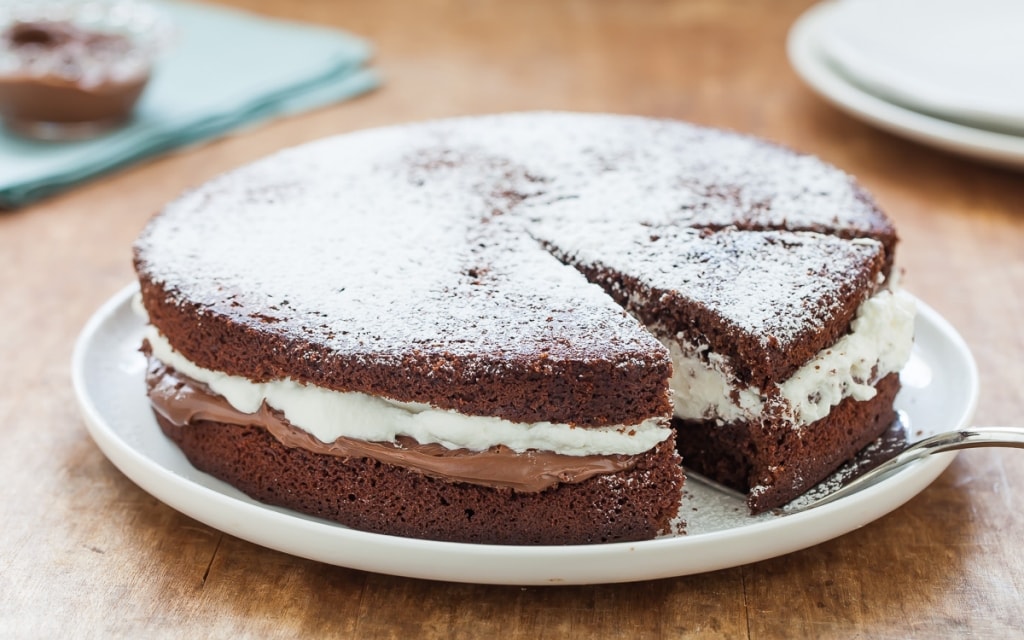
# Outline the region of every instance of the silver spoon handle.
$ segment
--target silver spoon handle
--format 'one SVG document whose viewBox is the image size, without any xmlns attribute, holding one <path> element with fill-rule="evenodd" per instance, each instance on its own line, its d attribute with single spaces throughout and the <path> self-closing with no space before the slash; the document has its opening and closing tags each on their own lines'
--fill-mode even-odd
<svg viewBox="0 0 1024 640">
<path fill-rule="evenodd" d="M 1016 427 L 973 427 L 960 430 L 940 433 L 915 443 L 877 467 L 863 474 L 844 486 L 813 502 L 784 509 L 788 513 L 796 513 L 830 503 L 874 485 L 892 475 L 910 463 L 935 453 L 978 447 L 1005 447 L 1024 448 L 1024 428 Z"/>
</svg>

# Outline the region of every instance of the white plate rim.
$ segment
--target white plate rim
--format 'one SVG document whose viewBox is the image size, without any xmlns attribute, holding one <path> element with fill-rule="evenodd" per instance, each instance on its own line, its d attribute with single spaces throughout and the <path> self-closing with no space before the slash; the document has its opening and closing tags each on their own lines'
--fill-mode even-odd
<svg viewBox="0 0 1024 640">
<path fill-rule="evenodd" d="M 628 582 L 694 574 L 737 566 L 782 555 L 823 542 L 860 527 L 896 509 L 929 485 L 952 462 L 956 452 L 934 455 L 875 486 L 824 507 L 723 531 L 662 538 L 648 541 L 574 546 L 501 546 L 429 541 L 363 532 L 257 503 L 243 496 L 234 496 L 196 483 L 161 465 L 126 441 L 98 409 L 88 389 L 90 352 L 98 335 L 118 312 L 124 312 L 138 288 L 134 283 L 121 290 L 98 309 L 83 328 L 75 344 L 71 365 L 72 383 L 88 431 L 106 457 L 134 483 L 169 506 L 216 529 L 254 543 L 289 554 L 334 565 L 399 576 L 456 582 L 514 585 L 556 585 Z M 931 308 L 918 300 L 918 321 L 941 337 L 960 361 L 967 400 L 951 428 L 965 427 L 973 415 L 978 395 L 977 368 L 966 344 L 952 326 Z"/>
<path fill-rule="evenodd" d="M 848 114 L 886 131 L 923 144 L 976 159 L 1016 169 L 1024 168 L 1024 137 L 976 128 L 935 117 L 894 104 L 860 88 L 832 69 L 818 48 L 816 39 L 822 24 L 835 7 L 834 2 L 824 2 L 813 7 L 800 16 L 790 29 L 787 39 L 787 52 L 791 65 L 799 77 L 823 99 Z"/>
<path fill-rule="evenodd" d="M 932 31 L 931 25 L 922 19 L 922 12 L 933 11 L 949 22 L 954 10 L 958 29 L 961 33 L 978 34 L 979 25 L 992 26 L 992 20 L 1003 26 L 1012 25 L 1011 18 L 990 3 L 987 7 L 968 6 L 961 2 L 937 3 L 933 0 L 893 3 L 889 0 L 841 0 L 827 3 L 830 9 L 819 16 L 817 22 L 818 50 L 821 57 L 830 61 L 840 74 L 883 100 L 943 119 L 982 129 L 1002 130 L 1013 135 L 1020 135 L 1024 122 L 1024 117 L 1015 98 L 1007 102 L 1005 96 L 992 97 L 958 85 L 956 79 L 929 77 L 923 80 L 900 64 L 921 51 L 922 43 L 901 33 L 895 39 L 897 51 L 884 44 L 882 55 L 873 50 L 868 31 L 877 31 L 879 11 L 889 11 L 888 21 L 900 24 L 916 22 L 921 30 Z M 958 42 L 953 49 L 979 49 L 979 42 Z M 999 57 L 1005 60 L 1016 60 L 1016 53 L 1003 52 Z M 999 0 L 1000 5 L 1019 8 L 1016 1 Z M 903 61 L 888 59 L 886 54 L 894 54 Z M 883 40 L 895 34 L 888 29 Z M 970 21 L 974 22 L 969 30 L 963 28 Z M 928 74 L 940 68 L 932 66 Z M 931 64 L 935 64 L 936 58 L 931 56 Z"/>
</svg>

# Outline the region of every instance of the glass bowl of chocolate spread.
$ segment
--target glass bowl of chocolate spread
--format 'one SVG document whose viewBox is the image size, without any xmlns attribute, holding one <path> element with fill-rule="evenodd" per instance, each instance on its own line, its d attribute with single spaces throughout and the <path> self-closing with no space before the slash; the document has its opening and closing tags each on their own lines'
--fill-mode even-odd
<svg viewBox="0 0 1024 640">
<path fill-rule="evenodd" d="M 107 2 L 38 2 L 9 4 L 0 11 L 0 118 L 8 131 L 24 137 L 54 141 L 75 140 L 97 136 L 128 122 L 152 74 L 154 62 L 167 43 L 170 30 L 165 18 L 151 6 L 136 2 Z"/>
</svg>

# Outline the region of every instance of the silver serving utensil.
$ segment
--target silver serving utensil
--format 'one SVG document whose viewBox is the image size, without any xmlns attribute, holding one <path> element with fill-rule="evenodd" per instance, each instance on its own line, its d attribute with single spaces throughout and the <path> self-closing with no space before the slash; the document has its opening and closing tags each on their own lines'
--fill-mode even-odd
<svg viewBox="0 0 1024 640">
<path fill-rule="evenodd" d="M 973 427 L 960 430 L 940 433 L 912 444 L 882 464 L 862 474 L 838 489 L 815 500 L 781 508 L 784 514 L 798 513 L 834 502 L 879 483 L 915 461 L 935 453 L 971 448 L 986 447 L 1003 447 L 1024 448 L 1024 427 Z"/>
</svg>

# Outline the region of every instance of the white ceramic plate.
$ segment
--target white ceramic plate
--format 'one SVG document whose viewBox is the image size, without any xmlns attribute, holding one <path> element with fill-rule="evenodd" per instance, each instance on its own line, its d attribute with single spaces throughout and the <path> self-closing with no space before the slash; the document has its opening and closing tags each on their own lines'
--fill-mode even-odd
<svg viewBox="0 0 1024 640">
<path fill-rule="evenodd" d="M 95 313 L 78 338 L 72 362 L 73 383 L 86 424 L 99 447 L 116 466 L 143 489 L 175 509 L 224 532 L 287 553 L 345 567 L 410 577 L 465 582 L 526 585 L 626 582 L 690 574 L 741 565 L 805 548 L 858 528 L 895 509 L 929 485 L 951 462 L 955 453 L 935 455 L 880 484 L 832 504 L 794 515 L 764 514 L 751 518 L 739 499 L 690 480 L 684 509 L 689 534 L 641 542 L 582 546 L 523 547 L 438 542 L 367 533 L 256 502 L 226 484 L 194 469 L 163 435 L 152 416 L 144 390 L 145 359 L 139 352 L 143 322 L 130 308 L 135 285 L 120 292 Z M 972 355 L 953 328 L 923 303 L 919 308 L 915 351 L 902 376 L 904 387 L 897 400 L 913 434 L 925 434 L 966 426 L 973 412 L 979 387 Z"/>
<path fill-rule="evenodd" d="M 976 159 L 1017 169 L 1024 168 L 1024 137 L 982 129 L 925 114 L 889 101 L 852 82 L 830 63 L 822 49 L 824 30 L 837 6 L 843 3 L 827 2 L 815 6 L 800 17 L 790 30 L 787 45 L 789 59 L 797 74 L 824 99 L 850 115 L 889 132 L 930 146 Z"/>
<path fill-rule="evenodd" d="M 818 30 L 820 52 L 846 77 L 886 100 L 919 111 L 980 128 L 1001 129 L 1017 134 L 1024 133 L 1024 54 L 1024 3 L 1016 0 L 842 0 L 829 3 L 830 9 L 822 13 Z"/>
</svg>

